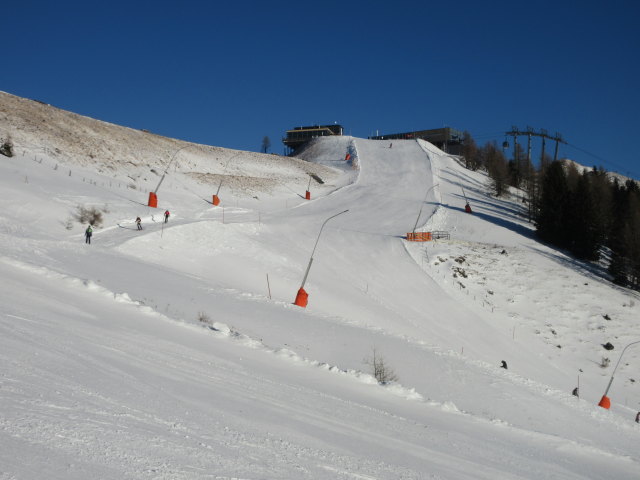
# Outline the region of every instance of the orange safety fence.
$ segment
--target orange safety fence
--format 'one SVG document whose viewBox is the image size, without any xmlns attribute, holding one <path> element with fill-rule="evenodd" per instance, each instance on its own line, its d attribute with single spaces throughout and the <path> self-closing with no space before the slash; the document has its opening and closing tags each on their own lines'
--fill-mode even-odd
<svg viewBox="0 0 640 480">
<path fill-rule="evenodd" d="M 430 241 L 432 240 L 432 236 L 431 232 L 408 232 L 406 238 L 409 241 L 417 241 L 419 242 Z"/>
</svg>

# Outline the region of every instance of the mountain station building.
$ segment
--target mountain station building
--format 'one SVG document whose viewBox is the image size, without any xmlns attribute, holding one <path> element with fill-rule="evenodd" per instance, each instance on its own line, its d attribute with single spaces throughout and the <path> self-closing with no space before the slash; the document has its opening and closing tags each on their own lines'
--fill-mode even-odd
<svg viewBox="0 0 640 480">
<path fill-rule="evenodd" d="M 301 146 L 313 138 L 324 136 L 343 136 L 343 126 L 336 124 L 332 124 L 330 125 L 320 125 L 296 127 L 294 129 L 286 131 L 286 137 L 282 140 L 287 149 L 287 155 L 294 153 Z"/>
<path fill-rule="evenodd" d="M 428 141 L 445 152 L 457 155 L 462 154 L 462 145 L 463 133 L 455 129 L 448 127 L 426 130 L 414 131 L 402 133 L 388 134 L 376 136 L 368 137 L 369 139 L 376 140 L 412 139 L 419 138 Z"/>
</svg>

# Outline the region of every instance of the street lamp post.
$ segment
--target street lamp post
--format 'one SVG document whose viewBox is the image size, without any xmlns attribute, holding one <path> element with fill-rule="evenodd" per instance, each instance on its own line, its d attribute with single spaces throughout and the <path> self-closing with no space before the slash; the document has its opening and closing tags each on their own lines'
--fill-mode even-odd
<svg viewBox="0 0 640 480">
<path fill-rule="evenodd" d="M 310 193 L 310 189 L 311 181 L 313 177 L 310 174 L 309 176 L 309 180 L 308 187 L 305 193 L 305 198 L 306 200 L 310 200 L 311 198 Z"/>
<path fill-rule="evenodd" d="M 294 304 L 303 308 L 307 306 L 308 299 L 308 295 L 304 288 L 313 260 L 313 256 L 316 248 L 318 244 L 322 231 L 327 222 L 332 219 L 336 217 L 349 211 L 348 209 L 347 209 L 326 219 L 323 223 L 320 230 L 311 254 L 309 262 L 303 278 L 301 286 L 298 291 Z"/>
<path fill-rule="evenodd" d="M 619 365 L 623 355 L 627 348 L 632 345 L 636 344 L 640 344 L 640 341 L 635 341 L 625 346 L 621 353 L 620 357 L 612 373 L 610 380 L 602 397 L 598 405 L 603 408 L 609 409 L 611 405 L 611 402 L 607 394 L 613 382 L 615 373 Z"/>
<path fill-rule="evenodd" d="M 228 166 L 231 161 L 232 160 L 241 154 L 243 152 L 238 152 L 238 153 L 229 158 L 224 166 L 219 185 L 217 190 L 212 199 L 212 204 L 217 207 L 220 203 L 220 199 L 218 195 L 222 186 L 225 174 Z"/>
<path fill-rule="evenodd" d="M 435 184 L 427 190 L 423 201 L 421 204 L 418 216 L 416 220 L 416 222 L 412 231 L 415 235 L 415 231 L 417 227 L 422 211 L 423 206 L 426 201 L 429 192 L 439 185 L 440 184 Z"/>
<path fill-rule="evenodd" d="M 178 153 L 182 150 L 192 145 L 185 145 L 177 150 L 173 155 L 166 167 L 162 176 L 156 188 L 153 192 L 149 192 L 148 206 L 150 207 L 157 208 L 157 192 L 165 177 L 170 166 L 175 159 Z"/>
</svg>

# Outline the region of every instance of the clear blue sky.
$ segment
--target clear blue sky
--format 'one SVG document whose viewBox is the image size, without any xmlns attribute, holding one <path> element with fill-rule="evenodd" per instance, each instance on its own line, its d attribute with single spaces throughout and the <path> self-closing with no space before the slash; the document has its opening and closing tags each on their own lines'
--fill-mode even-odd
<svg viewBox="0 0 640 480">
<path fill-rule="evenodd" d="M 588 166 L 595 165 L 640 178 L 640 155 L 635 147 L 640 130 L 640 5 L 636 1 L 444 2 L 414 1 L 230 1 L 40 1 L 20 0 L 2 6 L 0 90 L 41 101 L 91 117 L 176 138 L 223 147 L 259 151 L 264 136 L 271 138 L 271 152 L 284 153 L 281 139 L 286 130 L 296 126 L 339 122 L 347 133 L 358 137 L 448 126 L 469 131 L 481 145 L 490 139 L 501 143 L 511 126 L 542 128 L 562 135 L 571 144 L 562 146 L 559 153 Z"/>
</svg>

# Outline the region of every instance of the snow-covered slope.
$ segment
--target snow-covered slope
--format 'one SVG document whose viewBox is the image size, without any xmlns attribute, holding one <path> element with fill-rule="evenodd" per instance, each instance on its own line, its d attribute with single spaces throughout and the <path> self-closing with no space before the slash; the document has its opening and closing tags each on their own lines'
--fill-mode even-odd
<svg viewBox="0 0 640 480">
<path fill-rule="evenodd" d="M 98 185 L 113 188 L 142 190 L 139 200 L 146 204 L 146 193 L 156 189 L 164 172 L 171 174 L 182 173 L 180 183 L 174 182 L 174 187 L 189 191 L 194 198 L 211 202 L 212 195 L 222 188 L 221 197 L 230 192 L 242 199 L 254 199 L 259 195 L 266 202 L 277 190 L 294 191 L 303 197 L 311 174 L 319 175 L 327 185 L 313 185 L 321 191 L 330 191 L 337 187 L 332 183 L 337 177 L 332 169 L 293 158 L 234 150 L 186 142 L 104 122 L 65 111 L 49 105 L 0 92 L 0 139 L 11 139 L 18 155 L 66 165 L 64 173 L 87 171 L 87 176 L 98 172 L 109 179 L 108 183 L 103 179 Z"/>
<path fill-rule="evenodd" d="M 63 111 L 50 141 L 42 131 L 23 128 L 24 115 L 5 112 L 2 128 L 10 131 L 19 156 L 0 159 L 0 412 L 0 478 L 328 478 L 532 478 L 639 478 L 640 468 L 637 452 L 640 348 L 627 350 L 610 389 L 611 411 L 596 407 L 623 346 L 638 339 L 637 295 L 610 285 L 599 271 L 536 242 L 516 200 L 490 198 L 483 174 L 469 171 L 428 143 L 412 141 L 377 142 L 348 137 L 318 139 L 303 154 L 304 160 L 180 144 L 170 139 L 136 143 L 137 132 L 113 126 L 101 131 L 93 120 L 80 117 L 88 134 L 76 141 L 110 145 L 125 143 L 149 160 L 134 165 L 108 148 L 90 161 L 50 150 L 74 151 L 75 139 L 63 132 L 79 128 Z M 83 228 L 73 217 L 79 206 L 102 209 L 103 221 L 89 245 L 84 244 Z M 370 374 L 374 349 L 399 380 L 380 386 Z M 418 223 L 418 230 L 448 232 L 451 239 L 417 244 L 403 239 Z M 146 207 L 146 198 L 173 157 L 174 163 L 158 191 L 159 209 Z M 310 296 L 307 309 L 291 305 L 314 252 L 305 287 Z M 221 207 L 207 203 L 222 179 Z M 32 145 L 47 145 L 64 137 L 64 145 L 37 152 Z M 465 214 L 462 187 L 475 213 Z M 133 218 L 142 216 L 144 231 L 134 230 Z M 51 108 L 30 102 L 47 119 Z M 309 183 L 310 174 L 320 175 L 326 184 Z M 165 207 L 173 213 L 166 224 L 160 221 Z M 612 352 L 601 348 L 606 341 L 616 345 Z M 581 398 L 570 395 L 579 381 Z M 602 357 L 610 358 L 612 365 L 602 368 Z M 310 184 L 311 201 L 303 199 Z"/>
</svg>

